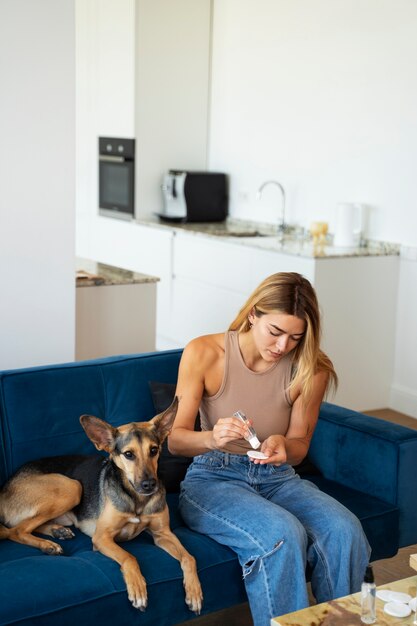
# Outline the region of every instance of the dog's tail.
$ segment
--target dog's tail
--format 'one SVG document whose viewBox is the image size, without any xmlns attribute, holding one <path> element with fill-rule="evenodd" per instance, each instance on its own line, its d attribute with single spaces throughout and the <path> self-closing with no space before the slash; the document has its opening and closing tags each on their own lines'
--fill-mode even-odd
<svg viewBox="0 0 417 626">
<path fill-rule="evenodd" d="M 7 539 L 9 536 L 10 530 L 0 523 L 0 540 L 3 539 Z"/>
</svg>

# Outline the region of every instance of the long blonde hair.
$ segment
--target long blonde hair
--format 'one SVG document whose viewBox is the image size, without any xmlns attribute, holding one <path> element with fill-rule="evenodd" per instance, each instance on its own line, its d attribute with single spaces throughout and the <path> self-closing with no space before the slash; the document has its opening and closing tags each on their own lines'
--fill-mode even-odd
<svg viewBox="0 0 417 626">
<path fill-rule="evenodd" d="M 293 352 L 293 374 L 290 385 L 288 390 L 301 389 L 303 400 L 307 402 L 312 393 L 313 377 L 319 371 L 327 372 L 329 376 L 329 386 L 337 387 L 338 379 L 332 363 L 325 353 L 320 349 L 321 331 L 320 313 L 316 294 L 310 282 L 300 274 L 293 272 L 280 272 L 267 277 L 252 293 L 228 329 L 240 332 L 250 332 L 249 314 L 254 313 L 259 317 L 268 313 L 281 313 L 294 316 L 305 321 L 306 325 L 305 334 Z"/>
</svg>

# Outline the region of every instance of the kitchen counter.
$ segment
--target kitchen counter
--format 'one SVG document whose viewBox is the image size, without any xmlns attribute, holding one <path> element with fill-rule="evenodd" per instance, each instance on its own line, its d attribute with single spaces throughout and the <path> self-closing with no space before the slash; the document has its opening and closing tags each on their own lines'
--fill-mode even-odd
<svg viewBox="0 0 417 626">
<path fill-rule="evenodd" d="M 115 355 L 154 351 L 156 347 L 156 325 L 157 277 L 132 271 L 82 258 L 76 258 L 76 360 L 91 359 Z"/>
<path fill-rule="evenodd" d="M 160 280 L 158 277 L 136 272 L 78 257 L 76 260 L 76 287 L 90 287 L 99 286 L 122 285 L 151 283 L 155 283 Z"/>
<path fill-rule="evenodd" d="M 367 241 L 364 246 L 353 248 L 334 247 L 331 243 L 330 237 L 323 245 L 313 245 L 310 236 L 300 233 L 293 235 L 286 235 L 283 241 L 280 241 L 274 231 L 276 227 L 272 225 L 229 218 L 223 222 L 215 223 L 194 223 L 164 222 L 155 216 L 147 219 L 138 219 L 137 223 L 142 225 L 168 229 L 174 232 L 185 232 L 199 236 L 205 236 L 222 239 L 228 242 L 260 249 L 279 252 L 285 254 L 307 258 L 325 259 L 330 258 L 380 256 L 400 256 L 400 246 L 394 243 L 374 241 Z"/>
</svg>

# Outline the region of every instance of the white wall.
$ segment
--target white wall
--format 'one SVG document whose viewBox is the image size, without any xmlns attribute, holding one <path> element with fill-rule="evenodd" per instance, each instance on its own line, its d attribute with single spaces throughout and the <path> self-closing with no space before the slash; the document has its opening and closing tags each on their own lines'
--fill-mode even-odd
<svg viewBox="0 0 417 626">
<path fill-rule="evenodd" d="M 75 112 L 74 101 L 75 86 L 74 53 L 74 0 L 2 0 L 0 7 L 0 135 L 1 139 L 0 166 L 0 369 L 22 367 L 74 359 L 75 319 L 74 256 L 75 189 L 74 155 Z"/>
<path fill-rule="evenodd" d="M 417 160 L 417 78 L 415 67 L 417 56 L 417 3 L 413 0 L 259 0 L 255 3 L 245 0 L 214 0 L 210 168 L 231 172 L 231 214 L 245 218 L 276 222 L 279 203 L 277 189 L 270 188 L 259 203 L 256 198 L 257 187 L 266 179 L 277 178 L 287 190 L 289 217 L 307 227 L 315 219 L 328 221 L 333 230 L 336 203 L 342 201 L 362 202 L 370 206 L 369 234 L 372 238 L 417 246 L 417 189 L 415 185 L 415 164 Z"/>
<path fill-rule="evenodd" d="M 211 17 L 211 0 L 136 0 L 136 98 L 135 102 L 137 147 L 136 154 L 136 217 L 147 217 L 162 210 L 162 194 L 160 188 L 163 174 L 170 168 L 207 169 L 207 150 Z"/>
</svg>

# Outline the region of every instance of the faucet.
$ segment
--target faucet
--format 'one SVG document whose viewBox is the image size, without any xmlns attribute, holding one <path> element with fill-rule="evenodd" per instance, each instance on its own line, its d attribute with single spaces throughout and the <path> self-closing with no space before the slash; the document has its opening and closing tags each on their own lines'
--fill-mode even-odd
<svg viewBox="0 0 417 626">
<path fill-rule="evenodd" d="M 263 183 L 259 188 L 257 195 L 259 199 L 261 198 L 263 189 L 270 184 L 276 185 L 279 189 L 282 195 L 281 220 L 278 225 L 278 232 L 281 239 L 286 232 L 287 228 L 285 221 L 285 206 L 286 198 L 285 191 L 282 185 L 278 181 L 272 180 L 268 180 Z"/>
</svg>

